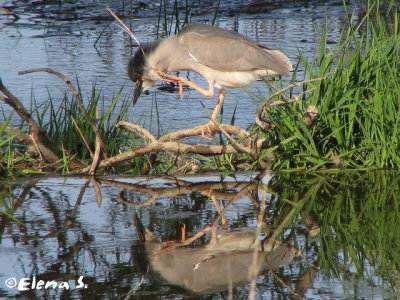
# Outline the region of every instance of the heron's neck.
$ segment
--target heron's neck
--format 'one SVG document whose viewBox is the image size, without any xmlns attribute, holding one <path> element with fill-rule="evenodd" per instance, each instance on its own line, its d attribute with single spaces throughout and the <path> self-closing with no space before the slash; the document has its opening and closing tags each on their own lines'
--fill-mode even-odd
<svg viewBox="0 0 400 300">
<path fill-rule="evenodd" d="M 163 72 L 171 72 L 178 71 L 183 69 L 187 69 L 186 60 L 187 60 L 187 56 L 178 42 L 177 38 L 174 37 L 170 38 L 166 38 L 161 41 L 160 44 L 154 52 L 149 59 L 149 65 Z"/>
</svg>

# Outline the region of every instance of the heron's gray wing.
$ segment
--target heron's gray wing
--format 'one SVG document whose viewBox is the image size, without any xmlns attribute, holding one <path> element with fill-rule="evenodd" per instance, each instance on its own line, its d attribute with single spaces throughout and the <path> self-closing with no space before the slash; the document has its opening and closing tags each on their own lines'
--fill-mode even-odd
<svg viewBox="0 0 400 300">
<path fill-rule="evenodd" d="M 257 45 L 255 42 L 237 33 L 208 25 L 196 24 L 187 25 L 179 34 L 178 38 L 183 47 L 185 47 L 192 57 L 200 63 L 208 66 L 208 67 L 222 71 L 245 71 L 259 69 L 267 69 L 272 70 L 282 75 L 287 75 L 292 67 L 290 62 L 284 54 L 277 50 L 271 49 Z"/>
</svg>

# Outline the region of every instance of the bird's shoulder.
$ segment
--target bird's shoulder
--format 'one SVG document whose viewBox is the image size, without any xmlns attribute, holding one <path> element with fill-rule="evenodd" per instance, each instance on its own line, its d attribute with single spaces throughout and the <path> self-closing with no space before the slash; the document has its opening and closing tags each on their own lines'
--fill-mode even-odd
<svg viewBox="0 0 400 300">
<path fill-rule="evenodd" d="M 253 69 L 259 67 L 258 62 L 256 67 L 253 62 L 248 62 L 248 56 L 262 56 L 262 51 L 255 42 L 235 32 L 208 25 L 200 24 L 189 24 L 179 33 L 177 37 L 181 46 L 188 52 L 190 56 L 198 62 L 211 68 L 223 71 L 236 71 Z"/>
<path fill-rule="evenodd" d="M 250 39 L 236 32 L 229 30 L 217 27 L 211 25 L 203 24 L 192 23 L 187 25 L 179 32 L 178 37 L 179 40 L 185 42 L 199 41 L 211 43 L 211 41 L 219 40 L 219 43 L 227 43 L 244 44 L 253 47 L 257 47 L 256 43 Z"/>
<path fill-rule="evenodd" d="M 291 64 L 284 54 L 277 50 L 258 45 L 256 42 L 244 36 L 232 31 L 204 24 L 189 24 L 181 30 L 177 37 L 180 44 L 183 49 L 188 52 L 189 56 L 197 62 L 217 70 L 224 71 L 246 71 L 260 69 L 270 69 L 280 74 L 285 75 L 291 70 Z"/>
</svg>

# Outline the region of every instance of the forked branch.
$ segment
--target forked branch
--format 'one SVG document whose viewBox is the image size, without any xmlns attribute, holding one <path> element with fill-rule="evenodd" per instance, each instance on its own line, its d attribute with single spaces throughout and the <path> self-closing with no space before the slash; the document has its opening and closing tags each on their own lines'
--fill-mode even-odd
<svg viewBox="0 0 400 300">
<path fill-rule="evenodd" d="M 22 75 L 30 73 L 39 72 L 46 72 L 55 75 L 64 81 L 67 86 L 71 92 L 78 106 L 87 122 L 89 123 L 93 130 L 95 134 L 96 139 L 95 144 L 95 150 L 93 159 L 91 167 L 88 173 L 94 174 L 98 166 L 100 159 L 101 151 L 103 151 L 105 157 L 106 156 L 105 151 L 104 143 L 102 138 L 98 127 L 94 120 L 92 119 L 85 108 L 77 90 L 74 87 L 69 79 L 61 73 L 48 68 L 37 68 L 18 72 L 18 75 Z"/>
</svg>

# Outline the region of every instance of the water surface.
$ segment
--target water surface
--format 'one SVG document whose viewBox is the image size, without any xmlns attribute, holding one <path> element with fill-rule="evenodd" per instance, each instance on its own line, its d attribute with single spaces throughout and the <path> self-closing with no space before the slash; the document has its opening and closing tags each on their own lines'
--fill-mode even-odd
<svg viewBox="0 0 400 300">
<path fill-rule="evenodd" d="M 105 8 L 106 3 L 117 12 L 131 17 L 123 20 L 134 30 L 141 43 L 156 40 L 157 33 L 161 37 L 167 32 L 174 32 L 175 24 L 173 12 L 173 1 L 153 1 L 149 3 L 130 1 L 55 1 L 45 5 L 38 1 L 6 1 L 2 0 L 0 6 L 7 6 L 21 18 L 13 22 L 4 14 L 0 14 L 0 55 L 2 59 L 0 66 L 0 75 L 5 85 L 29 108 L 33 101 L 38 105 L 47 102 L 50 94 L 55 107 L 60 103 L 67 89 L 59 79 L 47 73 L 37 73 L 20 76 L 16 75 L 18 71 L 34 68 L 45 67 L 51 68 L 64 74 L 77 85 L 77 80 L 82 91 L 84 101 L 88 101 L 92 87 L 96 85 L 103 95 L 107 107 L 112 97 L 121 91 L 120 99 L 129 99 L 132 95 L 133 85 L 128 79 L 126 72 L 126 65 L 129 58 L 135 50 L 129 38 L 113 25 Z M 179 16 L 182 22 L 187 15 L 190 22 L 209 23 L 213 20 L 216 13 L 215 25 L 236 31 L 249 37 L 264 45 L 282 50 L 296 65 L 299 53 L 310 60 L 314 55 L 320 39 L 320 35 L 326 25 L 328 38 L 331 43 L 335 42 L 347 19 L 345 9 L 335 1 L 296 1 L 283 4 L 252 6 L 242 1 L 221 1 L 219 9 L 216 8 L 217 1 L 190 1 L 190 13 L 186 13 L 185 1 L 178 1 L 181 9 Z M 207 99 L 195 91 L 185 90 L 184 99 L 180 100 L 177 93 L 157 89 L 165 85 L 158 82 L 148 95 L 142 95 L 136 106 L 130 108 L 128 121 L 143 124 L 154 133 L 170 131 L 197 125 L 207 120 L 207 111 L 213 108 L 217 98 Z M 230 122 L 236 108 L 235 123 L 243 127 L 252 123 L 259 98 L 268 96 L 268 89 L 262 81 L 249 88 L 229 89 L 223 111 L 225 122 Z M 194 73 L 181 72 L 180 75 L 188 78 L 206 87 L 205 81 Z M 160 15 L 160 8 L 163 12 L 165 6 L 167 10 L 167 19 Z M 0 108 L 9 113 L 10 108 L 0 102 Z M 303 79 L 302 67 L 300 67 L 299 80 Z M 349 11 L 355 7 L 350 2 Z"/>
<path fill-rule="evenodd" d="M 244 173 L 231 176 L 212 174 L 205 176 L 159 177 L 146 178 L 142 177 L 52 177 L 0 182 L 0 296 L 5 297 L 94 299 L 149 298 L 173 299 L 194 298 L 204 299 L 247 298 L 251 289 L 248 277 L 250 270 L 254 270 L 256 299 L 394 299 L 400 296 L 399 283 L 399 206 L 400 174 L 388 172 L 341 174 L 325 176 Z M 68 283 L 70 289 L 52 288 L 37 290 L 31 288 L 34 281 Z M 12 283 L 11 277 L 18 283 L 27 277 L 29 291 L 23 291 L 5 286 Z M 187 239 L 197 235 L 200 239 L 182 244 L 182 227 Z M 258 219 L 262 227 L 262 232 L 256 232 Z M 76 287 L 81 281 L 84 287 Z"/>
</svg>

